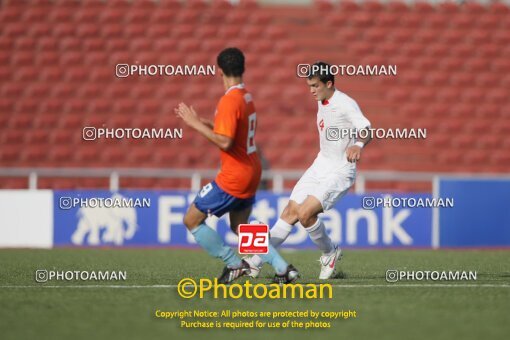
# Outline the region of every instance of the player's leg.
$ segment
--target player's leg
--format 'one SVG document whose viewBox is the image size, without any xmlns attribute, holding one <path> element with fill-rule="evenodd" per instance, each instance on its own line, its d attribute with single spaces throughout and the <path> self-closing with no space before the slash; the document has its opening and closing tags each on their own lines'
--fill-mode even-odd
<svg viewBox="0 0 510 340">
<path fill-rule="evenodd" d="M 319 260 L 321 264 L 321 269 L 319 279 L 328 279 L 335 274 L 335 267 L 338 259 L 341 255 L 341 250 L 336 244 L 335 246 L 327 233 L 323 222 L 319 216 L 317 215 L 323 211 L 324 203 L 319 201 L 317 197 L 310 195 L 300 206 L 300 208 L 298 216 L 301 223 L 305 228 L 309 234 L 310 238 L 323 253 Z"/>
<path fill-rule="evenodd" d="M 309 197 L 308 201 L 313 203 L 309 205 L 309 209 L 303 209 L 300 213 L 300 220 L 305 223 L 312 241 L 324 252 L 320 259 L 321 267 L 320 279 L 327 279 L 334 275 L 336 265 L 342 254 L 340 247 L 332 243 L 326 232 L 324 225 L 318 216 L 312 217 L 319 208 L 319 202 L 323 212 L 333 208 L 341 198 L 345 196 L 354 183 L 355 173 L 353 169 L 345 171 L 325 173 L 321 178 L 320 184 L 314 188 L 314 190 Z"/>
<path fill-rule="evenodd" d="M 225 192 L 213 181 L 202 188 L 195 200 L 188 210 L 184 219 L 184 223 L 193 235 L 198 244 L 208 252 L 211 256 L 222 259 L 226 265 L 218 280 L 221 283 L 229 283 L 245 274 L 249 273 L 249 265 L 238 256 L 231 248 L 226 245 L 216 231 L 207 226 L 204 222 L 208 214 L 212 214 L 218 217 L 220 217 L 231 209 L 232 206 L 236 204 L 236 198 Z"/>
<path fill-rule="evenodd" d="M 240 209 L 233 210 L 229 212 L 230 227 L 233 232 L 237 235 L 238 233 L 238 226 L 241 224 L 247 224 L 252 210 L 252 205 L 250 205 L 246 207 L 243 207 Z"/>
<path fill-rule="evenodd" d="M 277 251 L 271 243 L 269 245 L 267 254 L 259 255 L 262 261 L 270 264 L 274 269 L 276 273 L 275 277 L 275 281 L 279 283 L 287 283 L 295 281 L 299 275 L 296 269 L 291 265 L 289 265 Z M 253 199 L 242 200 L 234 209 L 230 211 L 230 217 L 231 229 L 237 234 L 239 224 L 244 224 L 248 223 L 249 216 L 251 212 L 254 201 L 254 197 Z M 252 266 L 250 264 L 250 272 Z M 249 262 L 245 259 L 248 264 Z M 257 268 L 253 268 L 255 269 L 260 270 Z"/>
<path fill-rule="evenodd" d="M 271 244 L 276 247 L 279 247 L 287 238 L 291 232 L 294 224 L 298 222 L 298 212 L 299 206 L 297 202 L 293 200 L 289 200 L 288 204 L 283 211 L 280 217 L 275 224 L 271 229 Z"/>
<path fill-rule="evenodd" d="M 311 239 L 324 254 L 328 254 L 335 250 L 331 240 L 327 234 L 322 220 L 318 216 L 319 213 L 323 212 L 323 207 L 320 201 L 315 196 L 309 195 L 299 207 L 298 216 L 299 221 L 305 228 L 309 234 Z"/>
<path fill-rule="evenodd" d="M 213 257 L 220 258 L 229 268 L 238 268 L 241 264 L 241 260 L 231 248 L 225 245 L 225 244 L 216 231 L 211 228 L 204 223 L 207 215 L 198 209 L 194 203 L 192 203 L 187 212 L 184 218 L 184 223 L 189 231 L 192 233 L 197 243 Z"/>
<path fill-rule="evenodd" d="M 296 201 L 290 200 L 287 205 L 284 209 L 280 217 L 270 230 L 270 242 L 273 247 L 278 247 L 284 242 L 291 232 L 294 224 L 298 221 L 298 208 L 299 206 Z M 264 261 L 259 255 L 255 255 L 245 259 L 250 265 L 251 271 L 249 275 L 254 278 L 257 278 L 264 263 Z"/>
<path fill-rule="evenodd" d="M 294 224 L 298 222 L 298 215 L 299 203 L 303 202 L 309 194 L 319 183 L 316 177 L 316 173 L 313 164 L 303 175 L 296 184 L 292 191 L 288 204 L 275 224 L 271 229 L 270 233 L 271 237 L 270 241 L 273 246 L 278 247 L 284 242 L 291 232 Z M 263 265 L 263 259 L 259 256 L 256 255 L 246 259 L 252 269 L 249 275 L 255 278 L 258 276 Z"/>
</svg>

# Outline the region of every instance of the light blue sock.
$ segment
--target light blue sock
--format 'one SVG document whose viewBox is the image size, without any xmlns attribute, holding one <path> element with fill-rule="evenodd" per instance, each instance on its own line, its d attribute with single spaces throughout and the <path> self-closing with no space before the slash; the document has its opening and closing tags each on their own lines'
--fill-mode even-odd
<svg viewBox="0 0 510 340">
<path fill-rule="evenodd" d="M 280 275 L 284 274 L 287 270 L 288 264 L 271 244 L 269 244 L 268 250 L 269 250 L 267 254 L 259 255 L 262 259 L 265 262 L 273 266 L 273 267 L 278 275 Z"/>
<path fill-rule="evenodd" d="M 191 231 L 197 243 L 211 255 L 212 257 L 221 258 L 225 263 L 228 267 L 235 268 L 241 264 L 241 260 L 230 247 L 226 246 L 216 231 L 215 231 L 203 223 L 196 228 Z"/>
</svg>

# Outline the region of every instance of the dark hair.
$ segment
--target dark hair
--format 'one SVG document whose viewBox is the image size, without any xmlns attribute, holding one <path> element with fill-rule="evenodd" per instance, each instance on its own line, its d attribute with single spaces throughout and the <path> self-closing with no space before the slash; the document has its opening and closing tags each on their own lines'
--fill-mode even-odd
<svg viewBox="0 0 510 340">
<path fill-rule="evenodd" d="M 321 61 L 319 61 L 311 65 L 309 74 L 308 79 L 311 79 L 316 77 L 320 79 L 319 80 L 325 84 L 329 81 L 331 81 L 334 86 L 334 82 L 335 84 L 334 76 L 331 72 L 331 65 Z"/>
<path fill-rule="evenodd" d="M 225 75 L 229 77 L 235 77 L 242 76 L 244 72 L 245 68 L 245 59 L 242 51 L 237 48 L 233 47 L 231 48 L 227 48 L 220 52 L 217 58 L 217 63 Z"/>
</svg>

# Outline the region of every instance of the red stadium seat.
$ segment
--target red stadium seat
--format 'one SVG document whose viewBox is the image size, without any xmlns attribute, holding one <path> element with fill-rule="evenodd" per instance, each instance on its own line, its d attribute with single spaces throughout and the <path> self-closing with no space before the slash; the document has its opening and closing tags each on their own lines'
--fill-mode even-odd
<svg viewBox="0 0 510 340">
<path fill-rule="evenodd" d="M 14 80 L 16 80 L 22 82 L 37 81 L 39 77 L 39 71 L 36 67 L 32 66 L 25 66 L 19 68 L 14 75 Z"/>
<path fill-rule="evenodd" d="M 142 45 L 144 41 L 147 46 L 151 46 L 146 50 L 151 50 L 153 49 L 152 44 L 154 40 L 156 40 L 167 37 L 170 33 L 170 28 L 168 24 L 153 24 L 148 27 L 144 38 L 139 39 L 139 43 L 138 44 Z M 133 43 L 130 47 L 134 47 Z"/>
<path fill-rule="evenodd" d="M 367 0 L 369 1 L 365 1 L 361 6 L 361 9 L 364 11 L 372 13 L 373 15 L 377 15 L 377 12 L 380 12 L 384 10 L 384 6 L 381 2 L 372 0 Z"/>
<path fill-rule="evenodd" d="M 478 29 L 489 29 L 493 30 L 497 28 L 499 24 L 500 21 L 497 15 L 487 14 L 485 15 L 479 16 L 481 15 L 476 15 L 476 25 Z"/>
<path fill-rule="evenodd" d="M 124 18 L 125 22 L 129 24 L 146 24 L 150 22 L 151 14 L 154 10 L 150 8 L 134 8 L 129 11 L 126 14 Z M 136 2 L 132 4 L 136 5 L 138 3 Z"/>
<path fill-rule="evenodd" d="M 167 189 L 189 189 L 191 184 L 189 179 L 171 178 L 163 178 L 159 179 L 160 178 L 153 180 L 151 188 L 156 189 L 162 190 Z"/>
<path fill-rule="evenodd" d="M 201 25 L 195 32 L 195 38 L 201 39 L 203 43 L 207 40 L 213 39 L 217 37 L 217 34 L 219 29 L 218 27 L 214 25 L 209 24 L 207 25 Z M 200 47 L 203 48 L 203 46 Z"/>
<path fill-rule="evenodd" d="M 0 123 L 4 123 L 8 120 L 8 116 L 5 114 L 12 112 L 14 109 L 15 103 L 14 105 L 14 100 L 7 98 L 1 98 L 0 96 Z"/>
<path fill-rule="evenodd" d="M 506 59 L 498 59 L 493 61 L 492 65 L 491 65 L 494 71 L 502 73 L 505 73 L 510 71 L 510 60 Z"/>
<path fill-rule="evenodd" d="M 435 96 L 435 91 L 434 89 L 429 87 L 424 87 L 426 88 L 420 88 L 415 91 L 413 91 L 412 96 L 412 97 L 416 102 L 420 102 L 426 104 L 432 102 Z"/>
<path fill-rule="evenodd" d="M 508 112 L 504 106 L 503 109 L 500 105 L 487 103 L 487 104 L 477 107 L 477 115 L 485 117 L 498 117 L 500 111 L 503 112 L 507 111 Z"/>
<path fill-rule="evenodd" d="M 34 166 L 46 160 L 48 156 L 47 153 L 47 146 L 35 145 L 31 146 L 29 146 L 23 149 L 21 156 L 22 159 L 25 164 L 28 164 Z"/>
<path fill-rule="evenodd" d="M 334 6 L 331 0 L 314 0 L 313 3 L 313 4 L 319 11 L 324 12 L 329 12 L 333 10 L 334 8 Z"/>
<path fill-rule="evenodd" d="M 92 7 L 93 8 L 84 8 L 78 11 L 74 14 L 74 19 L 79 22 L 82 23 L 94 23 L 99 20 L 98 15 L 98 13 L 102 12 L 96 8 Z"/>
<path fill-rule="evenodd" d="M 478 89 L 468 89 L 464 91 L 463 91 L 461 95 L 461 100 L 468 103 L 475 104 L 482 102 L 484 99 L 484 93 L 482 92 Z"/>
<path fill-rule="evenodd" d="M 60 127 L 71 130 L 78 130 L 83 127 L 83 123 L 82 118 L 80 115 L 67 115 L 61 118 L 60 119 Z"/>
<path fill-rule="evenodd" d="M 225 18 L 227 23 L 234 26 L 239 26 L 244 25 L 244 23 L 248 20 L 249 16 L 249 12 L 245 10 L 232 10 L 234 11 L 229 11 L 227 17 Z M 244 3 L 244 0 L 243 2 L 240 3 Z"/>
<path fill-rule="evenodd" d="M 456 136 L 457 137 L 452 140 L 451 139 L 451 144 L 454 148 L 467 149 L 472 149 L 476 147 L 477 139 L 474 134 L 461 134 Z"/>
<path fill-rule="evenodd" d="M 449 24 L 451 18 L 448 14 L 441 11 L 438 12 L 427 14 L 427 18 L 426 22 L 428 27 L 431 28 L 438 29 L 442 29 Z"/>
<path fill-rule="evenodd" d="M 177 50 L 184 54 L 188 54 L 199 49 L 200 49 L 200 42 L 195 40 L 189 39 L 190 40 L 183 39 L 178 43 L 178 47 Z"/>
<path fill-rule="evenodd" d="M 23 150 L 27 148 L 24 146 L 16 145 L 12 145 L 8 147 L 10 148 L 3 148 L 0 152 L 0 160 L 2 165 L 7 166 L 15 166 L 18 164 L 22 163 L 22 160 L 20 156 L 22 151 Z"/>
<path fill-rule="evenodd" d="M 47 189 L 51 188 L 55 189 L 60 190 L 75 188 L 79 188 L 79 184 L 77 183 L 76 179 L 60 178 L 49 178 L 43 177 L 38 179 L 38 188 L 41 189 Z"/>
<path fill-rule="evenodd" d="M 398 13 L 388 12 L 382 12 L 384 13 L 380 13 L 375 17 L 376 23 L 378 28 L 391 28 L 395 27 L 396 24 L 398 24 L 400 17 Z M 342 21 L 338 21 L 337 24 L 341 26 L 342 22 L 346 18 L 342 17 Z"/>
<path fill-rule="evenodd" d="M 20 51 L 25 51 L 23 50 L 31 51 L 35 49 L 36 45 L 36 41 L 34 38 L 30 37 L 25 37 L 23 38 L 17 39 L 16 45 L 16 49 Z"/>
<path fill-rule="evenodd" d="M 459 150 L 446 150 L 442 152 L 437 154 L 436 158 L 437 158 L 438 163 L 445 164 L 457 164 L 462 162 L 463 154 L 463 152 Z"/>
<path fill-rule="evenodd" d="M 37 145 L 44 144 L 49 142 L 49 133 L 47 129 L 40 129 L 36 130 L 34 129 L 31 134 L 27 136 L 27 140 L 25 142 L 30 144 Z"/>
<path fill-rule="evenodd" d="M 3 30 L 3 34 L 8 37 L 14 38 L 16 39 L 27 35 L 29 28 L 28 26 L 23 23 L 19 22 L 14 22 L 12 23 L 8 23 L 4 25 Z"/>
<path fill-rule="evenodd" d="M 260 25 L 264 26 L 269 24 L 272 18 L 271 17 L 268 13 L 257 11 L 256 11 L 250 15 L 250 19 L 249 24 L 252 25 Z"/>
<path fill-rule="evenodd" d="M 105 148 L 105 149 L 101 154 L 101 160 L 106 164 L 113 164 L 113 165 L 122 163 L 126 157 L 125 153 L 122 149 L 117 146 L 109 146 Z"/>
<path fill-rule="evenodd" d="M 129 48 L 132 52 L 147 51 L 151 51 L 152 49 L 152 42 L 145 37 L 141 38 L 136 38 L 132 39 L 129 43 Z"/>
<path fill-rule="evenodd" d="M 119 184 L 120 188 L 139 189 L 149 189 L 154 188 L 156 181 L 156 179 L 150 178 L 123 178 L 121 177 Z"/>
<path fill-rule="evenodd" d="M 24 9 L 15 7 L 8 6 L 4 8 L 3 8 L 1 13 L 0 14 L 0 18 L 1 22 L 6 23 L 10 23 L 17 22 L 21 21 L 22 17 L 23 17 Z"/>
<path fill-rule="evenodd" d="M 5 131 L 1 137 L 1 142 L 8 145 L 15 144 L 23 144 L 24 134 L 22 130 L 15 129 L 17 130 L 9 130 Z"/>
<path fill-rule="evenodd" d="M 387 32 L 384 31 L 379 28 L 371 30 L 367 30 L 363 37 L 363 39 L 367 41 L 374 44 L 378 44 L 383 42 L 386 36 Z"/>
<path fill-rule="evenodd" d="M 443 86 L 447 84 L 448 84 L 449 79 L 449 75 L 444 72 L 438 71 L 436 72 L 431 72 L 427 75 L 425 77 L 425 83 L 429 85 L 436 86 Z"/>
<path fill-rule="evenodd" d="M 130 39 L 141 38 L 145 36 L 146 25 L 142 24 L 132 24 L 125 27 L 123 31 L 123 35 L 126 39 Z"/>
<path fill-rule="evenodd" d="M 422 14 L 426 13 L 427 15 L 431 15 L 429 14 L 435 11 L 435 9 L 434 7 L 430 2 L 419 0 L 415 2 L 414 3 L 413 10 L 417 12 L 418 13 Z"/>
<path fill-rule="evenodd" d="M 494 152 L 489 155 L 490 162 L 493 164 L 498 165 L 505 167 L 506 167 L 510 166 L 510 154 L 505 150 L 495 150 Z"/>
<path fill-rule="evenodd" d="M 59 145 L 52 147 L 52 148 L 49 153 L 50 160 L 54 161 L 52 162 L 63 164 L 63 163 L 68 164 L 72 158 L 74 151 L 72 146 L 66 145 Z"/>
<path fill-rule="evenodd" d="M 507 103 L 508 101 L 508 91 L 505 89 L 494 89 L 488 93 L 486 97 L 488 101 L 496 104 L 500 104 Z"/>
<path fill-rule="evenodd" d="M 26 178 L 14 178 L 2 177 L 2 179 L 0 182 L 0 188 L 3 189 L 28 189 L 28 179 Z"/>
<path fill-rule="evenodd" d="M 474 110 L 473 106 L 469 104 L 465 103 L 458 103 L 450 106 L 449 112 L 450 116 L 455 117 L 460 117 L 465 120 L 465 119 L 473 114 Z"/>
<path fill-rule="evenodd" d="M 13 49 L 15 45 L 15 40 L 12 38 L 7 37 L 3 36 L 0 36 L 0 51 L 4 52 L 5 56 L 8 57 L 9 57 L 5 51 Z"/>
<path fill-rule="evenodd" d="M 397 64 L 398 77 L 341 77 L 338 87 L 357 100 L 376 127 L 427 127 L 431 135 L 428 146 L 395 142 L 376 144 L 367 149 L 367 161 L 362 164 L 363 169 L 393 169 L 420 171 L 490 170 L 505 171 L 506 157 L 486 152 L 501 145 L 504 149 L 510 126 L 506 116 L 510 109 L 508 90 L 510 86 L 510 26 L 506 17 L 510 11 L 505 4 L 453 3 L 434 5 L 426 1 L 413 4 L 344 1 L 312 7 L 260 6 L 252 1 L 234 6 L 225 1 L 212 3 L 204 2 L 103 0 L 82 1 L 49 0 L 41 4 L 15 1 L 0 7 L 1 36 L 0 41 L 0 91 L 0 140 L 10 147 L 0 151 L 1 166 L 124 166 L 217 168 L 218 160 L 214 147 L 192 131 L 186 130 L 186 137 L 178 143 L 163 141 L 120 141 L 104 140 L 88 143 L 81 140 L 81 126 L 154 126 L 185 127 L 171 112 L 180 100 L 193 104 L 202 115 L 212 119 L 215 107 L 224 90 L 216 77 L 192 77 L 183 86 L 182 79 L 169 77 L 115 77 L 115 65 L 120 63 L 189 64 L 214 64 L 216 55 L 224 47 L 237 45 L 243 49 L 247 59 L 246 82 L 255 99 L 259 121 L 257 139 L 273 168 L 304 168 L 316 155 L 318 146 L 314 118 L 316 107 L 305 85 L 295 75 L 296 65 L 320 59 L 341 64 Z M 108 181 L 94 182 L 48 179 L 47 186 L 107 186 Z M 148 187 L 189 185 L 189 180 L 150 180 L 140 182 Z M 324 23 L 333 31 L 333 39 L 325 37 Z M 396 190 L 409 190 L 412 186 L 391 185 Z M 298 139 L 293 131 L 301 131 Z"/>
<path fill-rule="evenodd" d="M 271 43 L 268 41 L 264 40 L 260 40 L 256 39 L 258 38 L 262 35 L 264 30 L 264 26 L 260 25 L 245 25 L 241 32 L 241 36 L 242 36 L 247 39 L 254 39 L 253 43 Z"/>
<path fill-rule="evenodd" d="M 136 146 L 138 147 L 132 147 L 130 154 L 127 155 L 128 161 L 132 164 L 138 166 L 141 164 L 145 164 L 150 163 L 151 159 L 153 156 L 153 152 L 146 147 L 140 146 Z"/>
<path fill-rule="evenodd" d="M 113 41 L 108 40 L 106 43 L 107 48 L 112 51 L 126 49 L 123 47 L 128 45 L 126 40 L 121 40 L 124 30 L 122 25 L 113 23 L 111 24 L 105 24 L 101 27 L 100 36 L 104 38 L 111 39 L 117 39 Z"/>
<path fill-rule="evenodd" d="M 341 1 L 339 7 L 340 10 L 346 12 L 354 12 L 359 10 L 360 6 L 355 1 L 351 0 L 343 0 L 345 1 Z"/>
</svg>

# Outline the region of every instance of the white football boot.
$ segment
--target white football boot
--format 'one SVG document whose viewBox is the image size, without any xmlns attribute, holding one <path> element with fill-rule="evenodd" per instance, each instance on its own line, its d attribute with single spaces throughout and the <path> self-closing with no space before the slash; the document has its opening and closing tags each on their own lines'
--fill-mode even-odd
<svg viewBox="0 0 510 340">
<path fill-rule="evenodd" d="M 332 254 L 328 255 L 324 255 L 320 257 L 319 261 L 321 264 L 321 269 L 319 277 L 319 279 L 324 280 L 331 278 L 335 273 L 335 267 L 337 262 L 340 261 L 341 257 L 342 257 L 342 253 L 341 249 L 337 246 L 335 246 L 334 251 Z"/>
<path fill-rule="evenodd" d="M 247 257 L 249 256 L 243 258 L 243 260 L 249 264 L 250 268 L 250 273 L 246 274 L 249 276 L 253 278 L 257 278 L 259 276 L 262 266 L 257 266 L 252 262 L 252 258 L 251 256 Z M 263 266 L 263 263 L 262 264 Z"/>
</svg>

